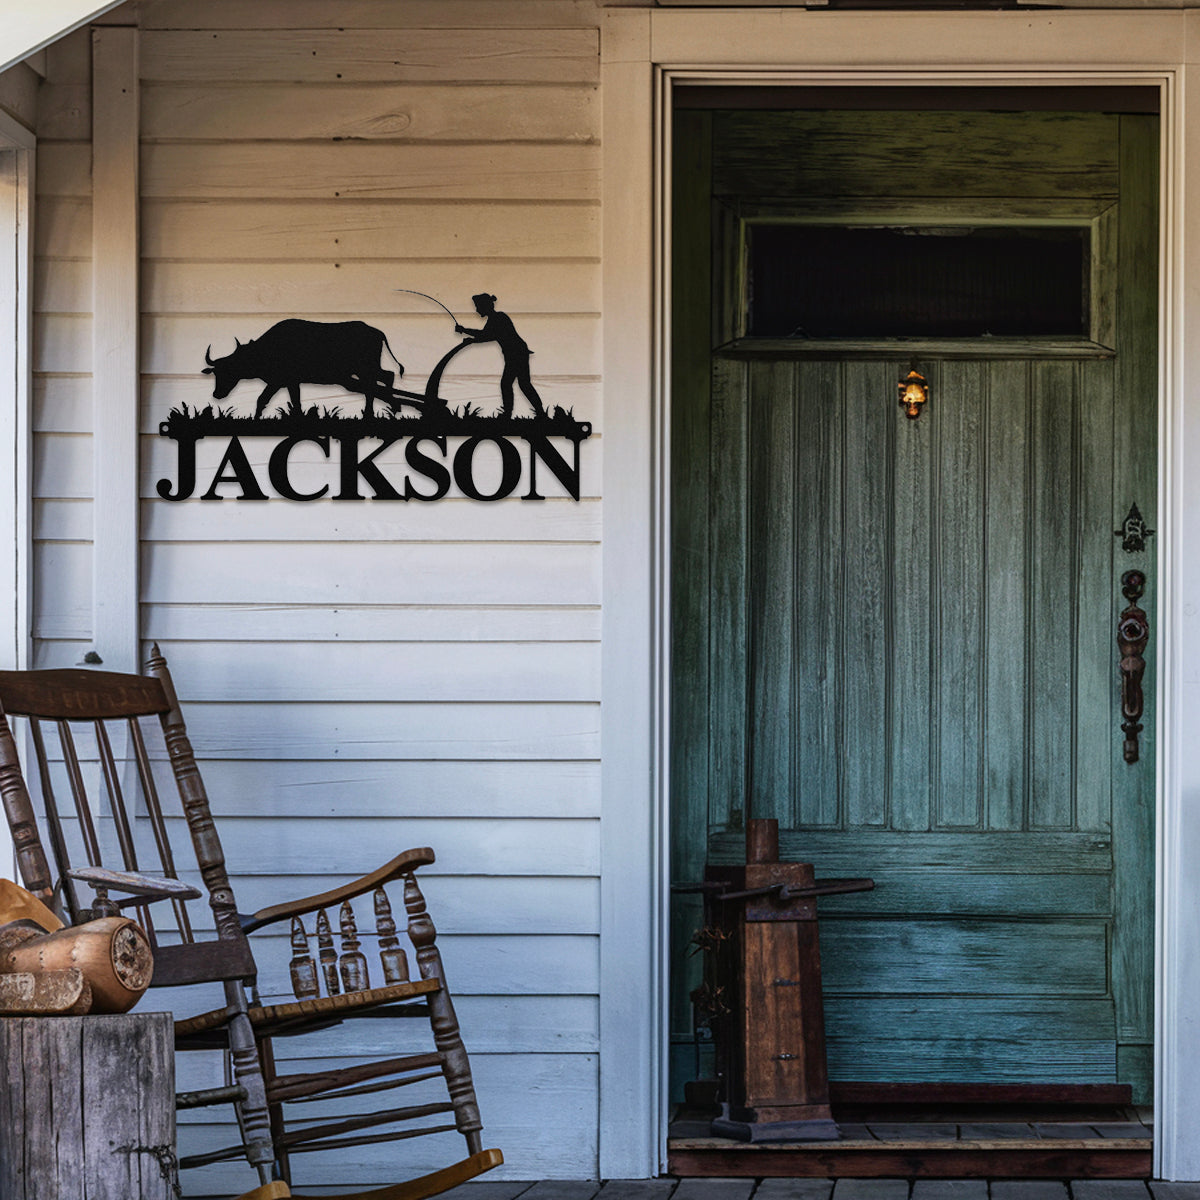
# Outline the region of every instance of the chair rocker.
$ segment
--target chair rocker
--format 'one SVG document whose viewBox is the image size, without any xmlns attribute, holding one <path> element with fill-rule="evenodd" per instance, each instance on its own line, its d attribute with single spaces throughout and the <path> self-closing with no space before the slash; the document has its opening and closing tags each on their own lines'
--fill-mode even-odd
<svg viewBox="0 0 1200 1200">
<path fill-rule="evenodd" d="M 430 917 L 414 872 L 435 862 L 430 848 L 409 849 L 373 872 L 339 888 L 247 915 L 238 913 L 210 808 L 165 659 L 154 645 L 145 676 L 77 669 L 0 672 L 0 796 L 14 841 L 23 886 L 73 924 L 132 908 L 155 949 L 152 987 L 223 984 L 224 1005 L 175 1023 L 177 1050 L 220 1049 L 227 1054 L 227 1086 L 178 1095 L 180 1109 L 233 1102 L 242 1139 L 239 1144 L 181 1159 L 181 1168 L 245 1157 L 258 1172 L 259 1186 L 248 1196 L 290 1196 L 292 1155 L 457 1131 L 466 1139 L 467 1157 L 419 1178 L 352 1195 L 377 1200 L 421 1200 L 485 1172 L 503 1161 L 500 1151 L 482 1148 L 482 1128 L 472 1078 Z M 428 1051 L 337 1069 L 280 1076 L 276 1071 L 273 1039 L 314 1033 L 360 1015 L 428 1018 L 432 1036 Z M 249 933 L 284 920 L 292 923 L 294 1002 L 261 1003 Z M 290 1105 L 358 1098 L 441 1077 L 444 1098 L 355 1115 L 288 1121 Z M 385 980 L 371 987 L 349 901 L 373 895 Z M 45 844 L 7 717 L 28 718 L 44 817 Z M 168 834 L 182 816 L 204 893 L 181 884 Z M 384 886 L 399 880 L 419 977 L 410 980 Z M 168 762 L 180 807 L 163 805 L 154 765 Z M 317 913 L 320 971 L 308 952 L 303 917 Z M 341 908 L 343 952 L 339 961 L 325 910 Z M 90 799 L 87 782 L 108 801 L 106 808 Z M 95 888 L 95 898 L 81 897 L 81 882 Z M 120 867 L 112 870 L 101 860 L 104 849 Z M 196 937 L 206 924 L 215 926 L 215 936 Z M 55 785 L 71 804 L 60 806 Z M 205 892 L 212 917 L 202 913 Z"/>
</svg>

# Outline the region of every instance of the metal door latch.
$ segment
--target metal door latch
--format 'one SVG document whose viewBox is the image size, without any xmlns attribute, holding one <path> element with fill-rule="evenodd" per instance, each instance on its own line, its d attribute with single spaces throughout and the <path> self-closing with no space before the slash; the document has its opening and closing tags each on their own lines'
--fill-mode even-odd
<svg viewBox="0 0 1200 1200">
<path fill-rule="evenodd" d="M 1148 614 L 1136 604 L 1144 593 L 1146 577 L 1142 571 L 1130 570 L 1122 575 L 1122 593 L 1129 603 L 1119 616 L 1116 636 L 1120 654 L 1122 727 L 1125 737 L 1123 751 L 1124 760 L 1130 764 L 1137 763 L 1139 756 L 1138 734 L 1144 729 L 1141 722 L 1144 706 L 1142 679 L 1145 668 L 1144 656 L 1149 636 Z"/>
</svg>

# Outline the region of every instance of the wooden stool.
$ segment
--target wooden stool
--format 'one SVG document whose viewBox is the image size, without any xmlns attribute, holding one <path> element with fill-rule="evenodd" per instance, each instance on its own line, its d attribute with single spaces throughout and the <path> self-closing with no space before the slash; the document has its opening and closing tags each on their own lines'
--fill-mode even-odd
<svg viewBox="0 0 1200 1200">
<path fill-rule="evenodd" d="M 0 1061 L 6 1065 L 0 1084 L 0 1195 L 6 1200 L 102 1200 L 175 1200 L 179 1194 L 175 1152 L 174 1041 L 172 1017 L 165 1012 L 98 1016 L 0 1018 Z"/>
</svg>

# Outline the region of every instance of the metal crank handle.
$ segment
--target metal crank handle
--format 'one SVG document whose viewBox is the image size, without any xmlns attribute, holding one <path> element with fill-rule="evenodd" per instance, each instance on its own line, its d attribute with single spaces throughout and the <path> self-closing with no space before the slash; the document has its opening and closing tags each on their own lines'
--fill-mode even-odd
<svg viewBox="0 0 1200 1200">
<path fill-rule="evenodd" d="M 831 879 L 804 886 L 795 886 L 785 883 L 781 883 L 758 888 L 734 892 L 725 892 L 717 895 L 716 899 L 726 901 L 772 894 L 781 902 L 798 899 L 873 890 L 875 880 L 867 878 L 854 878 L 850 879 Z"/>
</svg>

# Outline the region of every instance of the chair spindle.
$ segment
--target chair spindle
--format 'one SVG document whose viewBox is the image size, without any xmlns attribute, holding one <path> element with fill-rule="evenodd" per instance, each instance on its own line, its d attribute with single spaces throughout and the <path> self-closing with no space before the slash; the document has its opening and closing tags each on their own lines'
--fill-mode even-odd
<svg viewBox="0 0 1200 1200">
<path fill-rule="evenodd" d="M 142 729 L 137 718 L 130 717 L 128 723 L 143 796 L 146 802 L 147 813 L 163 872 L 168 878 L 178 879 L 173 855 L 168 838 L 162 807 Z M 190 944 L 195 941 L 186 902 L 172 898 L 171 902 L 183 941 Z"/>
<path fill-rule="evenodd" d="M 95 720 L 94 725 L 103 777 L 123 863 L 126 870 L 137 872 L 139 868 L 133 835 L 117 770 L 115 758 L 106 726 L 102 720 Z"/>
<path fill-rule="evenodd" d="M 68 851 L 65 832 L 53 785 L 45 742 L 40 720 L 30 717 L 30 728 L 37 759 L 43 804 L 46 814 L 52 851 L 60 873 L 66 869 L 62 865 L 70 863 L 71 857 Z M 80 904 L 74 881 L 65 874 L 60 874 L 58 884 L 61 888 L 65 904 L 73 925 L 86 919 L 87 907 Z"/>
<path fill-rule="evenodd" d="M 340 988 L 337 969 L 337 954 L 334 948 L 332 933 L 327 914 L 323 908 L 317 912 L 316 925 L 316 934 L 319 948 L 318 955 L 327 996 L 334 996 L 340 994 Z"/>
<path fill-rule="evenodd" d="M 103 778 L 124 867 L 127 871 L 140 872 L 134 836 L 107 727 L 103 719 L 96 719 L 93 724 L 98 747 Z M 150 939 L 152 947 L 158 945 L 149 904 L 138 904 L 133 906 L 137 913 L 139 922 Z"/>
<path fill-rule="evenodd" d="M 385 984 L 389 985 L 407 982 L 410 977 L 406 953 L 400 944 L 390 903 L 383 887 L 378 887 L 373 894 L 377 933 L 379 937 L 379 952 Z"/>
<path fill-rule="evenodd" d="M 64 761 L 86 852 L 90 865 L 103 866 L 102 853 L 86 791 L 73 734 L 68 721 L 58 719 L 57 724 Z"/>
<path fill-rule="evenodd" d="M 349 993 L 367 990 L 370 986 L 367 961 L 360 949 L 360 940 L 357 935 L 356 921 L 350 901 L 346 899 L 341 906 L 339 919 L 342 941 L 342 953 L 339 963 L 340 973 L 344 993 Z"/>
<path fill-rule="evenodd" d="M 290 964 L 290 972 L 293 994 L 300 1000 L 318 997 L 320 990 L 315 963 L 308 949 L 308 938 L 302 919 L 294 916 L 291 923 L 291 942 L 293 954 Z"/>
</svg>

